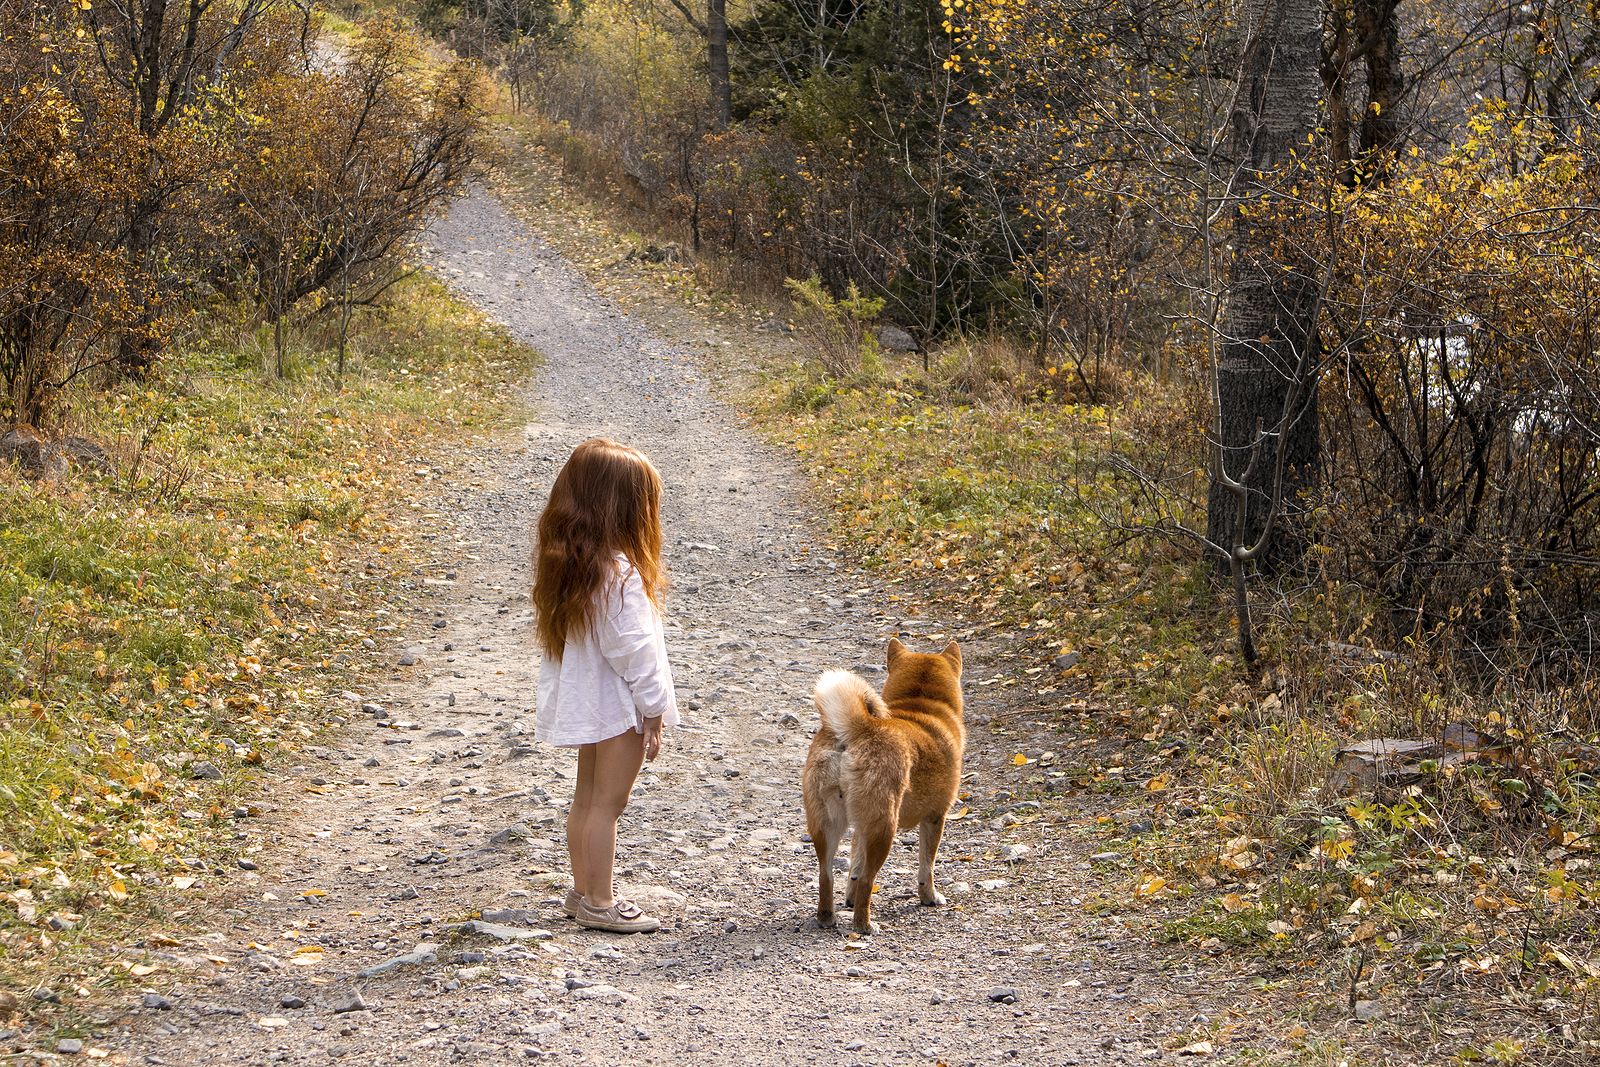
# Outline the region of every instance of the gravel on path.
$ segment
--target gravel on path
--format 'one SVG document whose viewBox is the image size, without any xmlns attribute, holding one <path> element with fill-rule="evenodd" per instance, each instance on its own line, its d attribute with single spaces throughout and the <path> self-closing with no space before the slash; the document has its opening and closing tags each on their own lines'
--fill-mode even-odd
<svg viewBox="0 0 1600 1067">
<path fill-rule="evenodd" d="M 532 421 L 517 436 L 467 455 L 465 476 L 442 492 L 430 564 L 414 578 L 418 615 L 400 621 L 391 675 L 346 698 L 354 721 L 272 785 L 251 831 L 263 842 L 204 935 L 167 950 L 183 981 L 155 985 L 162 1007 L 130 991 L 128 1011 L 100 1039 L 133 1064 L 504 1064 L 540 1059 L 599 1064 L 995 1064 L 1109 1064 L 1169 1057 L 1136 1022 L 1137 990 L 1097 972 L 1097 950 L 1062 919 L 1072 902 L 1018 891 L 1053 860 L 1047 847 L 1008 864 L 990 819 L 951 822 L 939 871 L 952 906 L 931 910 L 916 905 L 914 834 L 903 838 L 881 877 L 881 934 L 866 941 L 814 927 L 814 854 L 804 839 L 798 777 L 815 718 L 808 691 L 821 670 L 844 665 L 881 680 L 882 643 L 890 634 L 933 648 L 947 633 L 832 557 L 817 538 L 794 463 L 757 442 L 710 392 L 697 359 L 623 313 L 481 190 L 462 200 L 429 234 L 431 262 L 448 281 L 546 358 L 529 390 Z M 529 526 L 570 447 L 591 435 L 615 436 L 649 452 L 665 477 L 667 556 L 673 578 L 668 639 L 686 722 L 640 779 L 620 833 L 619 878 L 624 891 L 664 920 L 659 934 L 629 938 L 583 931 L 561 915 L 564 810 L 575 768 L 572 753 L 532 743 L 537 655 L 526 592 Z"/>
</svg>

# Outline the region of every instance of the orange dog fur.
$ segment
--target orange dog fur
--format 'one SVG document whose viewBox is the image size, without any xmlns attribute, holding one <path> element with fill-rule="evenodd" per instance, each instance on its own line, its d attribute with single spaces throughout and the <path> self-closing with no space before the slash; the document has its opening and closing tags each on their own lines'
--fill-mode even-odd
<svg viewBox="0 0 1600 1067">
<path fill-rule="evenodd" d="M 813 695 L 822 723 L 811 744 L 803 775 L 803 795 L 808 827 L 819 862 L 818 925 L 835 925 L 832 860 L 847 827 L 854 830 L 846 905 L 853 909 L 853 928 L 860 933 L 876 932 L 869 915 L 874 881 L 889 854 L 896 831 L 917 827 L 920 846 L 918 893 L 923 905 L 934 906 L 946 902 L 934 887 L 933 868 L 947 812 L 958 794 L 965 738 L 961 684 L 962 653 L 954 640 L 937 654 L 914 653 L 895 638 L 887 647 L 888 676 L 881 697 L 862 677 L 846 671 L 831 671 L 820 677 Z"/>
</svg>

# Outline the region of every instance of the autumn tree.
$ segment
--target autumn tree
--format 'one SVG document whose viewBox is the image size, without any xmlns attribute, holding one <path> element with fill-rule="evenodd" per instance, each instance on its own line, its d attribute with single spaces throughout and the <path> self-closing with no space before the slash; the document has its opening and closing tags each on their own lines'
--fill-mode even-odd
<svg viewBox="0 0 1600 1067">
<path fill-rule="evenodd" d="M 44 424 L 54 397 L 74 380 L 108 362 L 106 341 L 123 331 L 142 338 L 157 335 L 163 324 L 140 299 L 149 276 L 138 264 L 131 270 L 119 251 L 128 229 L 129 175 L 144 166 L 146 147 L 133 126 L 104 117 L 119 114 L 121 102 L 99 75 L 77 8 L 25 0 L 0 0 L 0 376 L 5 387 L 0 420 Z"/>
<path fill-rule="evenodd" d="M 142 322 L 153 322 L 163 300 L 156 261 L 171 243 L 173 228 L 163 231 L 163 218 L 177 199 L 216 173 L 191 136 L 227 94 L 245 92 L 249 83 L 284 66 L 292 49 L 294 14 L 282 0 L 110 0 L 106 3 L 67 4 L 82 7 L 103 78 L 126 105 L 119 120 L 127 122 L 144 144 L 133 166 L 125 222 L 117 239 L 129 262 L 130 276 L 148 279 L 139 298 Z M 117 361 L 128 373 L 146 373 L 157 355 L 159 331 L 141 327 L 123 332 Z M 301 27 L 310 18 L 309 4 L 298 13 Z"/>
<path fill-rule="evenodd" d="M 393 280 L 396 252 L 425 225 L 427 216 L 461 188 L 474 161 L 479 124 L 474 67 L 462 61 L 434 74 L 424 70 L 414 40 L 394 21 L 369 22 L 342 61 L 301 75 L 279 77 L 262 86 L 252 101 L 252 117 L 239 125 L 237 151 L 241 162 L 235 181 L 224 193 L 248 282 L 274 332 L 277 373 L 285 374 L 284 333 L 287 317 L 303 301 L 314 296 L 338 306 L 343 324 L 353 303 L 369 300 Z"/>
</svg>

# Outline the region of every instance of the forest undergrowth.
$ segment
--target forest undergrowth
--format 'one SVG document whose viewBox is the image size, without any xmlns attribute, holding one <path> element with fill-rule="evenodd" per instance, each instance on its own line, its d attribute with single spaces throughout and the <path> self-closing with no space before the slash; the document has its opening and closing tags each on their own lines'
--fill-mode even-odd
<svg viewBox="0 0 1600 1067">
<path fill-rule="evenodd" d="M 275 375 L 272 331 L 224 310 L 208 315 L 176 343 L 155 379 L 71 391 L 64 425 L 105 450 L 105 464 L 74 465 L 55 481 L 28 481 L 8 464 L 0 467 L 0 813 L 8 829 L 0 859 L 0 986 L 31 1000 L 0 1004 L 0 1017 L 56 1004 L 69 1012 L 120 982 L 138 982 L 143 964 L 104 953 L 119 933 L 158 916 L 179 920 L 209 882 L 238 820 L 249 818 L 257 770 L 280 762 L 350 710 L 335 695 L 369 665 L 400 618 L 427 512 L 427 487 L 453 471 L 462 447 L 501 428 L 534 356 L 424 275 L 393 286 L 382 307 L 358 317 L 343 378 L 335 378 L 334 323 L 320 318 L 291 331 L 285 377 Z"/>
</svg>

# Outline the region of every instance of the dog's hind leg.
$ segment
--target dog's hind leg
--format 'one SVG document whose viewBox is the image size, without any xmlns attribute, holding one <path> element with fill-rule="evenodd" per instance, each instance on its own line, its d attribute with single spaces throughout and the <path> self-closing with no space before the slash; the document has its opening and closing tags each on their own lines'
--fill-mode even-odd
<svg viewBox="0 0 1600 1067">
<path fill-rule="evenodd" d="M 849 878 L 844 900 L 844 907 L 854 910 L 856 891 L 859 882 L 865 854 L 860 831 L 858 830 L 852 840 L 851 846 L 849 870 Z"/>
<path fill-rule="evenodd" d="M 946 903 L 945 897 L 935 889 L 933 871 L 944 826 L 945 814 L 941 812 L 922 821 L 918 826 L 919 840 L 918 892 L 921 903 L 926 906 L 940 906 Z"/>
<path fill-rule="evenodd" d="M 869 934 L 878 932 L 870 918 L 870 904 L 875 880 L 892 848 L 896 824 L 896 814 L 890 811 L 887 818 L 856 826 L 856 834 L 852 844 L 852 857 L 853 865 L 851 891 L 853 906 L 852 926 L 858 933 Z M 860 865 L 854 866 L 858 856 Z"/>
<path fill-rule="evenodd" d="M 847 826 L 846 815 L 842 799 L 836 799 L 834 803 L 820 802 L 814 806 L 820 810 L 813 810 L 813 805 L 807 805 L 808 828 L 818 859 L 818 896 L 817 922 L 820 927 L 832 927 L 836 921 L 834 907 L 833 860 Z"/>
</svg>

